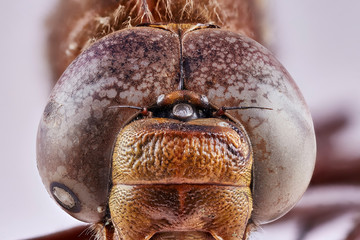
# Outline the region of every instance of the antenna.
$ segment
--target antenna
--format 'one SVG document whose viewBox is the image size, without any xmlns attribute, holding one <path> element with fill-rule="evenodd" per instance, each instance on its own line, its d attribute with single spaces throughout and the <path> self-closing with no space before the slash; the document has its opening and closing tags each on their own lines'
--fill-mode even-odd
<svg viewBox="0 0 360 240">
<path fill-rule="evenodd" d="M 224 107 L 219 108 L 219 110 L 217 110 L 214 114 L 214 116 L 223 116 L 227 110 L 237 110 L 254 109 L 271 110 L 273 110 L 274 109 L 265 107 L 249 106 L 244 106 L 230 107 L 226 107 L 222 106 Z"/>
<path fill-rule="evenodd" d="M 149 112 L 147 108 L 145 106 L 144 108 L 135 106 L 125 105 L 120 105 L 116 106 L 111 106 L 108 108 L 127 108 L 139 110 L 141 111 L 140 113 L 144 116 L 148 116 L 150 112 Z"/>
</svg>

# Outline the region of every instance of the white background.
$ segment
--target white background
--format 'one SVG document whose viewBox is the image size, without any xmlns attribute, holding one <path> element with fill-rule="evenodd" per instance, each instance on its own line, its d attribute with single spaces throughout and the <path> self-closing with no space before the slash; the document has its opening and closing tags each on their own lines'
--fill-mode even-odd
<svg viewBox="0 0 360 240">
<path fill-rule="evenodd" d="M 55 0 L 10 1 L 0 0 L 0 109 L 1 114 L 0 121 L 0 239 L 22 239 L 62 229 L 80 224 L 60 209 L 50 198 L 45 190 L 37 173 L 35 155 L 35 143 L 37 126 L 49 93 L 49 75 L 45 52 L 45 18 L 54 5 Z M 360 137 L 360 26 L 360 1 L 352 0 L 311 0 L 293 1 L 269 0 L 272 11 L 269 24 L 277 56 L 298 83 L 316 119 L 322 117 L 331 116 L 330 112 L 347 112 L 353 116 L 352 126 L 341 136 L 343 143 L 340 147 L 345 151 L 352 154 L 359 153 Z M 271 230 L 265 239 L 279 239 L 271 236 Z"/>
</svg>

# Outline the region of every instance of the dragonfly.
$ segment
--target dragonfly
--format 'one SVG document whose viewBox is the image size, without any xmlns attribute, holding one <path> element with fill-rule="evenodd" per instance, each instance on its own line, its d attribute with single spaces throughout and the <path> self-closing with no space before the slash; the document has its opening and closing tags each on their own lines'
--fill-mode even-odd
<svg viewBox="0 0 360 240">
<path fill-rule="evenodd" d="M 55 85 L 40 122 L 37 140 L 37 156 L 38 168 L 46 189 L 61 208 L 77 219 L 91 224 L 91 236 L 101 239 L 180 239 L 246 240 L 263 224 L 274 221 L 286 214 L 299 200 L 309 184 L 315 164 L 316 146 L 312 118 L 302 95 L 290 75 L 269 50 L 258 43 L 264 41 L 259 20 L 261 16 L 259 1 L 227 1 L 158 0 L 110 1 L 68 1 L 59 3 L 58 12 L 54 14 L 49 46 Z M 87 239 L 87 233 L 79 234 L 80 227 L 42 239 L 81 237 Z"/>
</svg>

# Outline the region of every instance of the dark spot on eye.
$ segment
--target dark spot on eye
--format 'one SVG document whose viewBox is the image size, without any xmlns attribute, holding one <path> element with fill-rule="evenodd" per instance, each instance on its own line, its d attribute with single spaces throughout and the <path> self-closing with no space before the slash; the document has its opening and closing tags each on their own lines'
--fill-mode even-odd
<svg viewBox="0 0 360 240">
<path fill-rule="evenodd" d="M 206 81 L 205 84 L 210 87 L 214 86 L 215 83 L 211 81 Z"/>
<path fill-rule="evenodd" d="M 112 67 L 108 67 L 108 72 L 112 74 L 114 74 L 119 70 L 117 68 L 110 66 Z"/>
<path fill-rule="evenodd" d="M 183 69 L 185 76 L 183 76 L 187 79 L 191 76 L 189 75 L 191 72 L 190 64 L 189 59 L 184 57 L 183 60 L 182 66 L 183 64 Z"/>
<path fill-rule="evenodd" d="M 52 182 L 50 185 L 50 191 L 53 197 L 60 206 L 69 211 L 73 213 L 77 213 L 81 211 L 81 205 L 79 200 L 75 193 L 69 188 L 65 185 L 61 183 L 57 182 Z"/>
<path fill-rule="evenodd" d="M 48 118 L 54 110 L 55 108 L 54 104 L 55 105 L 56 104 L 52 101 L 48 101 L 50 102 L 46 105 L 43 115 L 44 119 Z"/>
<path fill-rule="evenodd" d="M 50 100 L 46 106 L 44 110 L 43 117 L 44 122 L 48 122 L 53 120 L 54 116 L 55 118 L 57 114 L 59 108 L 61 108 L 61 104 L 60 104 L 53 100 Z"/>
</svg>

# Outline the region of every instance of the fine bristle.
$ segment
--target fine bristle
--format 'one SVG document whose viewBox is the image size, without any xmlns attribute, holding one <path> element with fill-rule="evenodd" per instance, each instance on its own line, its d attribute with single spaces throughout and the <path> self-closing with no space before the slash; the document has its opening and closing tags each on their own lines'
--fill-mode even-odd
<svg viewBox="0 0 360 240">
<path fill-rule="evenodd" d="M 102 233 L 101 235 L 102 229 L 101 231 L 102 225 L 100 224 L 93 224 L 89 226 L 86 230 L 86 231 L 90 236 L 91 234 L 91 239 L 96 240 L 105 240 L 102 237 Z"/>
<path fill-rule="evenodd" d="M 114 234 L 115 230 L 110 220 L 104 223 L 97 223 L 90 226 L 88 230 L 92 232 L 92 239 L 97 240 L 118 240 L 118 237 Z"/>
</svg>

